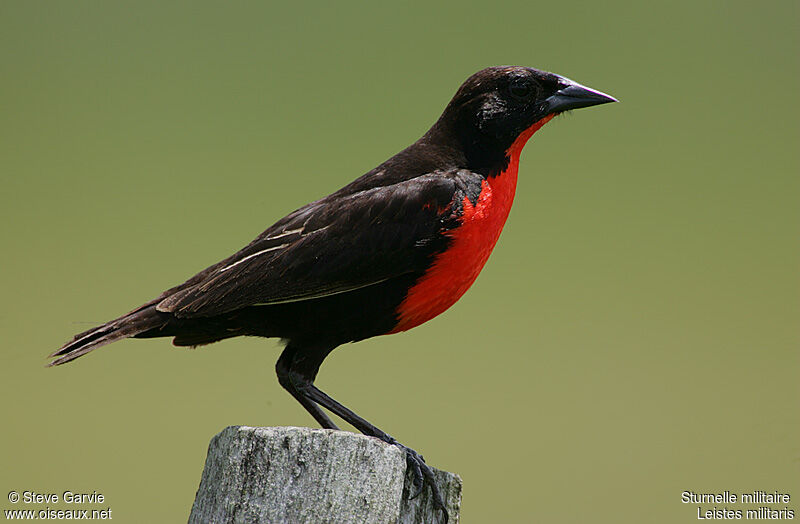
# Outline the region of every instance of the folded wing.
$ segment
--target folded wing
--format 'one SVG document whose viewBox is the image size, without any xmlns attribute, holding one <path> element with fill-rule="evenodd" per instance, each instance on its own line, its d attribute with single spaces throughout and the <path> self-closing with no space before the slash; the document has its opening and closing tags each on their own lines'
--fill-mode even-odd
<svg viewBox="0 0 800 524">
<path fill-rule="evenodd" d="M 463 170 L 447 173 L 428 174 L 394 184 L 343 195 L 337 193 L 299 209 L 281 220 L 236 254 L 196 275 L 182 285 L 164 293 L 157 305 L 157 311 L 168 312 L 182 318 L 212 316 L 250 306 L 312 299 L 362 288 L 411 272 L 424 271 L 434 255 L 446 247 L 448 230 L 456 225 L 464 197 L 473 197 L 473 188 L 480 187 L 480 176 Z"/>
</svg>

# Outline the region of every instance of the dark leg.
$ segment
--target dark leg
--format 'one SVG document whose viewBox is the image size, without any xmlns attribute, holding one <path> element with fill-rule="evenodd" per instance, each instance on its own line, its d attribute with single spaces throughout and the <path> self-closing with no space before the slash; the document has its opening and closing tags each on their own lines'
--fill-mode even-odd
<svg viewBox="0 0 800 524">
<path fill-rule="evenodd" d="M 289 344 L 279 359 L 277 367 L 280 382 L 324 427 L 328 427 L 318 417 L 318 413 L 331 424 L 330 420 L 318 406 L 324 407 L 344 420 L 366 435 L 374 437 L 397 447 L 405 452 L 408 464 L 412 469 L 418 491 L 412 498 L 418 496 L 426 483 L 430 486 L 436 508 L 442 511 L 445 524 L 448 520 L 448 515 L 442 498 L 431 469 L 419 453 L 399 443 L 391 436 L 370 423 L 317 388 L 313 383 L 322 362 L 333 348 L 320 350 L 309 347 L 296 348 Z M 308 408 L 309 403 L 315 410 Z M 285 380 L 289 385 L 284 384 Z"/>
<path fill-rule="evenodd" d="M 339 429 L 336 425 L 320 407 L 313 401 L 309 399 L 298 391 L 291 378 L 290 367 L 295 355 L 295 349 L 288 345 L 284 350 L 276 364 L 276 371 L 279 382 L 312 416 L 324 429 Z"/>
</svg>

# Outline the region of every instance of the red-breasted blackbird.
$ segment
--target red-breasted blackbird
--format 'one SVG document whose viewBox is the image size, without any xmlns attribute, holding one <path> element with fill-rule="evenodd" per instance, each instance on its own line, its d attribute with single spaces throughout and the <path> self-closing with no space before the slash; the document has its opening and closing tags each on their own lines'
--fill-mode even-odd
<svg viewBox="0 0 800 524">
<path fill-rule="evenodd" d="M 286 345 L 276 365 L 279 382 L 325 428 L 337 428 L 322 408 L 334 413 L 364 433 L 404 449 L 419 488 L 430 485 L 436 504 L 443 510 L 442 500 L 431 473 L 421 456 L 319 390 L 313 383 L 323 359 L 342 343 L 408 330 L 433 318 L 455 303 L 474 282 L 498 239 L 512 205 L 521 150 L 532 134 L 560 112 L 616 101 L 611 97 L 558 75 L 529 68 L 505 66 L 483 69 L 466 80 L 434 124 L 418 141 L 333 194 L 297 209 L 267 229 L 246 247 L 123 316 L 77 335 L 52 355 L 51 366 L 66 363 L 110 342 L 125 338 L 173 337 L 176 346 L 198 346 L 241 335 L 283 338 Z"/>
</svg>

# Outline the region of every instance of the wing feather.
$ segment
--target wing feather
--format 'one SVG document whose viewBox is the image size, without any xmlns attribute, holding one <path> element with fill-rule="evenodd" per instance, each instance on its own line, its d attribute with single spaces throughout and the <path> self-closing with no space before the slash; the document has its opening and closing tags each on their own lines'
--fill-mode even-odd
<svg viewBox="0 0 800 524">
<path fill-rule="evenodd" d="M 446 231 L 455 225 L 465 195 L 473 196 L 475 186 L 480 187 L 480 175 L 460 170 L 447 173 L 432 173 L 389 185 L 346 194 L 335 194 L 301 208 L 278 222 L 239 252 L 200 273 L 182 285 L 162 295 L 156 309 L 183 317 L 213 316 L 249 306 L 312 299 L 362 288 L 411 272 L 424 270 L 430 262 L 431 253 L 447 242 Z"/>
</svg>

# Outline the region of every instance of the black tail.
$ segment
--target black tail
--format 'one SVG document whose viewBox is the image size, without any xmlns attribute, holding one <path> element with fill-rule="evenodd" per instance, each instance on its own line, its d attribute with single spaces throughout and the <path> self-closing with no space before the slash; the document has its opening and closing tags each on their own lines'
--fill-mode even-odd
<svg viewBox="0 0 800 524">
<path fill-rule="evenodd" d="M 155 305 L 148 304 L 123 316 L 77 335 L 69 342 L 47 357 L 55 359 L 47 366 L 56 366 L 73 360 L 97 348 L 118 340 L 135 336 L 139 334 L 165 326 L 172 315 L 155 310 Z"/>
</svg>

